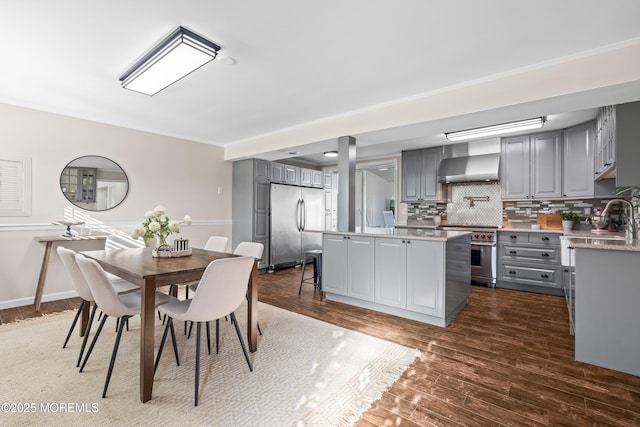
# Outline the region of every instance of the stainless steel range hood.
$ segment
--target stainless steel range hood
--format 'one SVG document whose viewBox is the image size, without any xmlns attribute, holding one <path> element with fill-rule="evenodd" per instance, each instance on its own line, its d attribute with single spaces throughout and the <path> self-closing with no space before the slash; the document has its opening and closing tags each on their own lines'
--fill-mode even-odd
<svg viewBox="0 0 640 427">
<path fill-rule="evenodd" d="M 440 164 L 438 176 L 439 182 L 454 183 L 495 181 L 499 180 L 499 173 L 500 153 L 478 155 L 443 159 Z"/>
<path fill-rule="evenodd" d="M 443 155 L 443 159 L 440 164 L 438 176 L 439 182 L 453 183 L 499 181 L 500 149 L 500 137 L 487 140 L 455 144 L 444 146 Z"/>
</svg>

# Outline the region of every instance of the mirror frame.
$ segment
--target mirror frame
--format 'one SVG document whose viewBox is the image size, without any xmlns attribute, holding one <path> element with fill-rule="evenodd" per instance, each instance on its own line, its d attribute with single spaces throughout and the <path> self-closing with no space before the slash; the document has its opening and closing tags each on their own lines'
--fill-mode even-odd
<svg viewBox="0 0 640 427">
<path fill-rule="evenodd" d="M 122 167 L 116 162 L 107 157 L 96 155 L 84 155 L 76 158 L 66 164 L 60 174 L 59 183 L 60 189 L 65 199 L 78 208 L 92 212 L 102 212 L 110 210 L 120 205 L 126 198 L 129 191 L 130 185 L 128 176 Z M 106 161 L 110 162 L 120 170 L 124 176 L 126 184 L 126 190 L 120 200 L 112 206 L 105 209 L 97 209 L 88 208 L 87 206 L 92 203 L 96 204 L 98 202 L 86 202 L 75 200 L 71 200 L 67 195 L 63 189 L 63 177 L 66 169 L 70 167 L 78 167 L 78 165 L 72 164 L 84 158 L 98 158 L 102 161 L 106 160 Z M 97 184 L 98 177 L 96 173 L 95 179 Z M 92 166 L 86 166 L 91 169 L 95 167 Z"/>
</svg>

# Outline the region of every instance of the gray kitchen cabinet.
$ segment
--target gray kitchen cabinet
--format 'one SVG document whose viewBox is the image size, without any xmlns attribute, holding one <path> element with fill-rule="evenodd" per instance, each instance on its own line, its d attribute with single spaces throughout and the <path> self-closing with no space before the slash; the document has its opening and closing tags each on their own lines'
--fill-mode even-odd
<svg viewBox="0 0 640 427">
<path fill-rule="evenodd" d="M 594 157 L 593 153 L 594 147 L 594 135 L 595 127 L 593 121 L 563 130 L 563 139 L 562 150 L 563 148 L 562 179 L 562 198 L 584 197 L 589 198 L 594 196 Z"/>
<path fill-rule="evenodd" d="M 442 317 L 444 312 L 444 299 L 441 293 L 444 289 L 444 245 L 440 242 L 434 242 L 408 239 L 386 238 L 376 238 L 376 248 L 375 257 L 376 261 L 375 278 L 375 302 L 433 316 Z"/>
<path fill-rule="evenodd" d="M 323 188 L 323 173 L 322 171 L 305 168 L 300 168 L 300 185 L 303 186 L 312 187 Z"/>
<path fill-rule="evenodd" d="M 444 268 L 445 246 L 440 242 L 435 242 L 415 240 L 409 240 L 407 246 L 406 278 L 407 282 L 407 310 L 438 317 L 444 316 L 445 299 L 443 293 L 445 289 L 445 273 Z"/>
<path fill-rule="evenodd" d="M 347 296 L 347 277 L 348 264 L 347 259 L 348 255 L 347 236 L 343 235 L 325 234 L 323 237 L 323 258 L 322 285 L 323 291 Z"/>
<path fill-rule="evenodd" d="M 368 301 L 374 301 L 374 237 L 334 234 L 325 234 L 323 238 L 323 267 L 322 278 L 324 291 Z"/>
<path fill-rule="evenodd" d="M 560 132 L 549 132 L 540 134 L 502 138 L 500 177 L 503 200 L 540 199 L 557 199 L 561 197 L 561 147 Z"/>
<path fill-rule="evenodd" d="M 597 119 L 596 136 L 595 180 L 600 181 L 606 178 L 615 177 L 615 187 L 640 186 L 640 169 L 637 165 L 637 160 L 640 156 L 640 144 L 638 144 L 638 136 L 640 132 L 640 101 L 603 107 Z"/>
<path fill-rule="evenodd" d="M 270 176 L 271 166 L 270 162 L 256 159 L 248 159 L 234 162 L 232 173 L 233 184 L 232 213 L 233 218 L 232 233 L 232 245 L 234 249 L 241 241 L 248 241 L 262 243 L 264 247 L 262 258 L 259 264 L 259 268 L 267 268 L 269 260 L 269 216 Z"/>
<path fill-rule="evenodd" d="M 638 166 L 638 159 L 640 159 L 640 144 L 638 140 L 640 133 L 640 101 L 616 105 L 615 110 L 615 134 L 614 141 L 615 145 L 616 183 L 616 187 L 636 186 L 640 186 L 640 169 Z"/>
<path fill-rule="evenodd" d="M 300 185 L 300 168 L 296 166 L 293 166 L 281 163 L 276 163 L 274 161 L 271 165 L 271 181 L 274 182 L 293 185 Z"/>
<path fill-rule="evenodd" d="M 425 149 L 405 151 L 402 152 L 402 202 L 429 201 L 436 201 L 442 199 L 441 185 L 438 181 L 438 171 L 442 156 L 443 147 L 435 147 Z"/>
<path fill-rule="evenodd" d="M 498 233 L 498 270 L 497 287 L 557 295 L 563 295 L 562 280 L 562 267 L 560 263 L 561 250 L 560 245 L 560 237 L 559 233 L 529 232 L 501 230 Z"/>
<path fill-rule="evenodd" d="M 377 238 L 375 244 L 375 302 L 398 308 L 406 308 L 407 248 L 407 240 L 394 238 Z"/>
<path fill-rule="evenodd" d="M 609 175 L 609 173 L 614 171 L 616 163 L 615 155 L 616 119 L 616 112 L 614 106 L 606 106 L 601 108 L 596 119 L 596 129 L 595 152 L 594 166 L 596 178 Z"/>
</svg>

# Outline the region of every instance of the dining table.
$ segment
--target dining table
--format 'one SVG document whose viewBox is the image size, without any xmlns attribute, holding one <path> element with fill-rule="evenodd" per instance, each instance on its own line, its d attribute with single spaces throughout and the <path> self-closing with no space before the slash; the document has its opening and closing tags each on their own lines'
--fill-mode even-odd
<svg viewBox="0 0 640 427">
<path fill-rule="evenodd" d="M 127 248 L 123 249 L 82 251 L 83 255 L 98 262 L 104 270 L 141 287 L 142 300 L 141 309 L 140 348 L 140 400 L 144 403 L 152 398 L 154 368 L 155 302 L 155 292 L 157 287 L 190 282 L 199 280 L 210 263 L 215 260 L 240 256 L 232 254 L 193 248 L 191 256 L 162 258 L 152 257 L 153 248 Z M 257 342 L 258 262 L 256 258 L 248 283 L 247 300 L 247 338 L 250 352 L 257 352 Z M 88 311 L 82 315 L 88 315 Z"/>
</svg>

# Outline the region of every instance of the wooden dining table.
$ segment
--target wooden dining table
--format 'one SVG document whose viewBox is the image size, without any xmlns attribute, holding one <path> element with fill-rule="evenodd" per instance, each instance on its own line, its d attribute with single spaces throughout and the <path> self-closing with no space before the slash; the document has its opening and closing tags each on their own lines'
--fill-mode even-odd
<svg viewBox="0 0 640 427">
<path fill-rule="evenodd" d="M 98 262 L 106 271 L 140 286 L 142 294 L 140 344 L 140 400 L 144 403 L 152 398 L 154 366 L 154 344 L 156 310 L 155 303 L 155 292 L 157 287 L 162 286 L 190 282 L 199 280 L 207 267 L 213 260 L 235 257 L 239 255 L 217 252 L 193 248 L 191 256 L 172 258 L 152 258 L 152 248 L 129 248 L 127 249 L 82 251 L 83 255 Z M 258 260 L 255 260 L 248 285 L 248 314 L 247 337 L 250 351 L 254 353 L 257 349 L 257 305 L 258 299 L 257 272 Z"/>
</svg>

